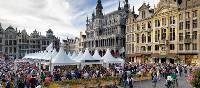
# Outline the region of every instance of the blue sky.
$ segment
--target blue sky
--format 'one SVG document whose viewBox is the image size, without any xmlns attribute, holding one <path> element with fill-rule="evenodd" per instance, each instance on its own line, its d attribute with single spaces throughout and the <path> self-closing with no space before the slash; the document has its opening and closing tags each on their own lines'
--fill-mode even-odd
<svg viewBox="0 0 200 88">
<path fill-rule="evenodd" d="M 23 30 L 21 29 L 26 29 L 28 33 L 30 33 L 34 30 L 37 29 L 37 30 L 42 32 L 42 34 L 45 34 L 45 30 L 46 31 L 50 28 L 53 30 L 56 35 L 63 36 L 69 35 L 70 36 L 78 36 L 80 31 L 84 31 L 85 29 L 85 20 L 87 16 L 91 16 L 92 12 L 95 11 L 96 1 L 97 0 L 0 0 L 0 21 L 5 29 L 7 27 L 12 24 L 14 27 L 18 27 L 18 29 Z M 124 0 L 101 0 L 104 8 L 103 11 L 104 14 L 117 10 L 118 6 L 118 2 L 121 1 L 122 5 Z M 160 1 L 158 0 L 129 0 L 131 8 L 134 4 L 136 11 L 144 2 L 148 3 L 149 2 L 152 7 Z"/>
</svg>

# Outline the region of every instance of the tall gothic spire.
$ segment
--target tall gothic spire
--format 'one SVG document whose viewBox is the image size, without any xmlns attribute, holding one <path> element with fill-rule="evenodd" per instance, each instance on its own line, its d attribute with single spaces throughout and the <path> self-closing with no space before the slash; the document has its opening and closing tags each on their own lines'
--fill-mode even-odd
<svg viewBox="0 0 200 88">
<path fill-rule="evenodd" d="M 119 2 L 118 10 L 121 10 L 120 1 Z"/>
<path fill-rule="evenodd" d="M 89 24 L 89 19 L 87 15 L 86 23 Z"/>
<path fill-rule="evenodd" d="M 103 15 L 102 11 L 103 7 L 101 3 L 101 0 L 99 0 L 97 1 L 96 12 L 96 17 L 99 18 L 103 17 Z"/>
<path fill-rule="evenodd" d="M 129 5 L 128 0 L 125 0 L 125 3 L 124 8 L 127 13 L 129 12 Z"/>
<path fill-rule="evenodd" d="M 133 9 L 132 14 L 135 14 L 135 10 L 133 5 Z"/>
</svg>

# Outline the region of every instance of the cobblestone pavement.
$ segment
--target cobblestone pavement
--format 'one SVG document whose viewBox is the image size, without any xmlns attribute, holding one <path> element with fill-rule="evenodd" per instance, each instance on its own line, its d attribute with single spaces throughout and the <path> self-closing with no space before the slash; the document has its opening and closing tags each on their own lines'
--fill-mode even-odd
<svg viewBox="0 0 200 88">
<path fill-rule="evenodd" d="M 153 85 L 151 80 L 144 80 L 146 81 L 141 81 L 135 82 L 134 87 L 135 88 L 153 88 Z M 181 76 L 183 77 L 178 77 L 178 82 L 179 86 L 177 87 L 174 88 L 191 88 L 191 87 L 186 80 L 185 76 Z M 165 79 L 162 79 L 157 82 L 157 87 L 155 88 L 166 88 L 165 83 Z"/>
<path fill-rule="evenodd" d="M 151 80 L 146 80 L 142 81 L 138 81 L 134 83 L 134 87 L 132 88 L 153 88 L 153 84 Z M 180 86 L 176 87 L 174 88 L 192 88 L 188 83 L 186 80 L 186 77 L 184 76 L 180 77 L 176 77 L 178 78 L 178 85 Z M 156 88 L 167 88 L 165 85 L 165 81 L 166 83 L 165 79 L 160 79 L 157 83 L 157 84 Z M 123 87 L 118 87 L 121 88 L 125 88 Z"/>
</svg>

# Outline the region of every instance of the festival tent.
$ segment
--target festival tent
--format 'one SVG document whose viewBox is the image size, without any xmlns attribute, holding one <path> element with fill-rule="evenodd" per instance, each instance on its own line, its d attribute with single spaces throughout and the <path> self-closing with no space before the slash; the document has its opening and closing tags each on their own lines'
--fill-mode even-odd
<svg viewBox="0 0 200 88">
<path fill-rule="evenodd" d="M 101 59 L 102 58 L 99 54 L 98 50 L 95 50 L 95 52 L 93 56 L 93 58 L 97 59 Z"/>
<path fill-rule="evenodd" d="M 96 64 L 101 65 L 103 64 L 103 60 L 101 59 L 93 58 L 89 52 L 88 48 L 87 47 L 83 55 L 80 59 L 81 64 L 81 68 L 82 68 L 86 65 L 95 65 L 93 64 L 98 65 Z"/>
<path fill-rule="evenodd" d="M 54 66 L 63 66 L 72 65 L 76 65 L 76 67 L 79 63 L 77 61 L 73 60 L 70 58 L 68 56 L 65 52 L 63 48 L 64 47 L 60 47 L 60 49 L 57 55 L 52 59 L 51 64 L 51 72 L 53 70 Z"/>
<path fill-rule="evenodd" d="M 105 64 L 106 64 L 106 67 L 110 66 L 108 65 L 111 64 L 119 64 L 123 65 L 124 63 L 123 59 L 117 58 L 115 58 L 111 55 L 110 50 L 111 49 L 107 49 L 106 54 L 101 58 L 103 59 Z"/>
<path fill-rule="evenodd" d="M 71 59 L 78 57 L 77 56 L 77 55 L 74 51 L 71 57 Z"/>
<path fill-rule="evenodd" d="M 58 52 L 57 53 L 56 49 L 54 49 L 51 55 L 52 59 L 56 56 Z"/>
<path fill-rule="evenodd" d="M 49 51 L 47 52 L 52 51 L 53 51 L 53 43 L 50 43 L 48 47 L 46 47 L 46 51 Z"/>
<path fill-rule="evenodd" d="M 72 56 L 70 52 L 68 52 L 68 57 L 71 58 L 71 56 Z"/>
<path fill-rule="evenodd" d="M 77 55 L 74 59 L 73 57 L 72 59 L 77 61 L 80 62 L 80 60 L 83 54 L 81 50 L 78 55 L 78 57 Z"/>
</svg>

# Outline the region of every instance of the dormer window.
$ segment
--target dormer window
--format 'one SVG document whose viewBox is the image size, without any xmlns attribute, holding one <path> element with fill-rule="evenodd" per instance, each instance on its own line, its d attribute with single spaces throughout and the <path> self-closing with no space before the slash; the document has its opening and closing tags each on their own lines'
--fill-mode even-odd
<svg viewBox="0 0 200 88">
<path fill-rule="evenodd" d="M 142 11 L 142 19 L 146 18 L 145 17 L 145 11 Z"/>
</svg>

